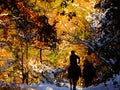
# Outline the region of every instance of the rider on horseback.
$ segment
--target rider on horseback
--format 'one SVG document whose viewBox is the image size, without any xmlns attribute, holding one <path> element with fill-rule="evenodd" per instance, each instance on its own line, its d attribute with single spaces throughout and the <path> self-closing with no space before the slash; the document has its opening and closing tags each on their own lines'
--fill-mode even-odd
<svg viewBox="0 0 120 90">
<path fill-rule="evenodd" d="M 71 51 L 70 60 L 70 65 L 68 69 L 68 77 L 70 80 L 70 87 L 71 85 L 70 89 L 72 90 L 72 83 L 73 85 L 73 90 L 76 90 L 76 85 L 79 78 L 80 75 L 81 77 L 81 70 L 79 66 L 78 65 L 80 62 L 80 57 L 75 54 L 75 51 Z"/>
</svg>

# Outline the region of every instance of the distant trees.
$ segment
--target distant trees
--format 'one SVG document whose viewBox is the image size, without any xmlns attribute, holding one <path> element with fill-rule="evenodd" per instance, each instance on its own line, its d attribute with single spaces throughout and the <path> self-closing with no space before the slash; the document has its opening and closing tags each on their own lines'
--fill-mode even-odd
<svg viewBox="0 0 120 90">
<path fill-rule="evenodd" d="M 79 49 L 84 48 L 83 45 L 80 45 L 81 43 L 87 46 L 92 51 L 102 60 L 106 63 L 112 66 L 112 67 L 117 74 L 119 70 L 117 68 L 120 64 L 119 58 L 120 52 L 120 31 L 119 33 L 120 25 L 119 27 L 120 20 L 120 16 L 119 18 L 120 12 L 120 1 L 114 0 L 100 0 L 95 6 L 95 11 L 92 15 L 92 17 L 90 17 L 91 13 L 93 12 L 93 8 L 91 4 L 92 3 L 97 0 L 93 0 L 93 2 L 89 2 L 92 0 L 80 0 L 82 1 L 76 0 L 1 0 L 0 3 L 0 47 L 3 48 L 7 45 L 9 48 L 10 46 L 10 52 L 12 52 L 14 56 L 13 56 L 16 61 L 14 64 L 17 64 L 13 67 L 16 71 L 15 67 L 19 67 L 21 68 L 17 68 L 22 71 L 22 75 L 24 78 L 24 73 L 28 73 L 29 69 L 27 65 L 29 58 L 30 54 L 30 50 L 31 50 L 33 54 L 35 50 L 39 51 L 40 58 L 42 61 L 42 53 L 43 47 L 50 47 L 51 52 L 48 56 L 51 62 L 56 64 L 56 61 L 64 58 L 66 62 L 67 60 L 67 56 L 69 51 L 70 51 L 73 44 L 77 46 L 77 44 Z M 61 59 L 60 58 L 61 55 L 62 57 Z M 62 63 L 61 61 L 59 62 Z"/>
<path fill-rule="evenodd" d="M 93 48 L 94 46 L 94 51 L 98 53 L 101 58 L 102 56 L 105 60 L 105 62 L 109 63 L 109 64 L 114 67 L 112 68 L 116 74 L 117 73 L 120 71 L 116 68 L 120 66 L 120 61 L 118 56 L 120 55 L 120 25 L 119 27 L 120 19 L 120 1 L 114 0 L 100 0 L 100 2 L 99 2 L 95 5 L 96 11 L 93 15 L 93 19 L 91 23 L 92 32 L 94 35 L 94 36 L 91 40 L 91 44 Z"/>
<path fill-rule="evenodd" d="M 120 63 L 119 59 L 120 59 L 118 56 L 120 55 L 120 25 L 119 27 L 120 20 L 120 16 L 119 18 L 120 12 L 120 1 L 114 0 L 100 0 L 99 2 L 95 4 L 94 8 L 96 9 L 94 13 L 91 14 L 92 18 L 90 24 L 89 35 L 88 33 L 87 38 L 82 39 L 80 36 L 76 35 L 77 36 L 69 34 L 74 38 L 72 41 L 73 42 L 81 43 L 87 46 L 88 47 L 88 51 L 93 52 L 101 61 L 103 63 L 99 65 L 101 66 L 98 66 L 98 70 L 100 68 L 107 67 L 106 69 L 107 71 L 103 73 L 103 77 L 107 79 L 107 78 L 111 77 L 114 73 L 118 74 L 120 70 L 117 68 L 120 67 Z"/>
<path fill-rule="evenodd" d="M 13 63 L 11 67 L 13 67 L 12 71 L 13 70 L 17 70 L 17 72 L 21 71 L 23 76 L 22 80 L 23 84 L 25 79 L 26 79 L 26 83 L 28 83 L 28 77 L 29 68 L 28 64 L 29 60 L 29 48 L 31 48 L 31 47 L 39 49 L 43 47 L 43 46 L 47 46 L 51 48 L 53 51 L 56 47 L 57 37 L 56 38 L 57 34 L 56 31 L 54 26 L 55 26 L 56 23 L 53 23 L 53 25 L 51 25 L 48 23 L 48 19 L 47 17 L 43 15 L 43 16 L 38 15 L 37 13 L 30 10 L 29 9 L 22 0 L 9 0 L 3 1 L 5 0 L 1 0 L 0 5 L 0 26 L 1 31 L 0 32 L 1 36 L 0 37 L 0 45 L 1 47 L 1 44 L 3 49 L 5 45 L 10 46 L 10 52 L 14 53 L 13 54 L 14 59 L 16 63 Z M 26 75 L 27 77 L 25 77 Z"/>
</svg>

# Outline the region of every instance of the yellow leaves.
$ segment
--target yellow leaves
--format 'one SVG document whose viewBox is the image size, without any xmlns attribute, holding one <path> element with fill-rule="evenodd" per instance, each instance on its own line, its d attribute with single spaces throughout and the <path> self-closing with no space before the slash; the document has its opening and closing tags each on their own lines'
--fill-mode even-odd
<svg viewBox="0 0 120 90">
<path fill-rule="evenodd" d="M 0 67 L 1 67 L 5 65 L 4 62 L 5 61 L 0 61 Z"/>
<path fill-rule="evenodd" d="M 75 4 L 79 4 L 80 5 L 76 8 L 82 9 L 81 10 L 86 12 L 86 13 L 94 11 L 93 10 L 93 4 L 92 6 L 91 1 L 87 0 L 79 0 L 81 1 L 77 0 L 75 2 Z M 92 1 L 93 1 L 94 0 L 92 0 Z"/>
<path fill-rule="evenodd" d="M 62 4 L 62 0 L 54 0 L 56 1 L 52 3 L 53 8 L 59 8 L 60 4 L 61 2 Z"/>
<path fill-rule="evenodd" d="M 8 49 L 7 45 L 6 47 L 2 48 L 4 49 L 0 48 L 0 58 L 2 59 L 6 58 L 10 58 L 12 56 L 10 52 L 6 49 Z"/>
<path fill-rule="evenodd" d="M 85 2 L 89 2 L 89 0 L 84 0 Z"/>
</svg>

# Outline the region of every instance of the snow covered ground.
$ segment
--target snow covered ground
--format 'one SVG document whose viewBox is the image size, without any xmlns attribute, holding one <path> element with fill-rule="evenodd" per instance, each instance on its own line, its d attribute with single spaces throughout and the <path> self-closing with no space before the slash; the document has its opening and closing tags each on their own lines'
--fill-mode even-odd
<svg viewBox="0 0 120 90">
<path fill-rule="evenodd" d="M 82 88 L 78 86 L 77 85 L 77 90 L 120 90 L 120 75 L 117 75 L 115 76 L 111 79 L 105 83 L 102 83 L 96 86 L 93 85 L 88 87 Z M 61 86 L 57 86 L 54 84 L 42 83 L 38 83 L 40 84 L 34 84 L 30 85 L 20 84 L 16 86 L 18 86 L 22 88 L 22 90 L 70 90 L 69 85 L 69 83 L 63 83 L 66 85 Z M 16 85 L 14 84 L 8 84 L 7 87 L 8 85 L 12 88 L 14 89 L 12 90 L 16 90 L 15 87 Z M 3 82 L 0 82 L 0 85 L 3 85 L 6 83 L 3 84 Z M 3 89 L 1 90 L 5 90 L 7 89 Z M 20 88 L 19 90 L 21 90 Z"/>
<path fill-rule="evenodd" d="M 98 85 L 95 86 L 93 85 L 86 88 L 87 87 L 83 88 L 79 86 L 77 86 L 77 90 L 120 90 L 120 75 L 114 75 L 113 78 L 112 78 L 108 81 L 104 83 L 102 83 Z M 54 84 L 49 84 L 43 80 L 45 83 L 34 84 L 26 86 L 22 85 L 23 90 L 26 90 L 23 88 L 26 88 L 27 86 L 28 90 L 70 90 L 69 86 L 70 88 L 70 86 L 68 82 L 60 83 L 61 85 L 60 86 L 56 86 L 54 82 Z M 55 72 L 59 73 L 60 71 L 60 69 L 53 70 L 47 66 L 46 65 L 41 67 L 43 67 L 43 69 L 41 70 L 47 69 L 45 71 L 49 72 L 49 76 L 51 76 L 49 78 L 54 75 L 52 75 L 53 73 L 52 72 L 56 73 Z M 41 72 L 39 70 L 34 67 L 35 72 L 36 71 L 37 71 Z M 32 65 L 36 66 L 37 65 L 31 64 Z"/>
<path fill-rule="evenodd" d="M 115 76 L 107 82 L 106 83 L 102 83 L 96 86 L 93 85 L 86 88 L 82 88 L 78 86 L 77 85 L 77 90 L 120 90 L 120 75 L 116 75 L 118 76 Z M 43 84 L 38 84 L 26 85 L 22 85 L 22 89 L 25 90 L 25 88 L 28 88 L 28 90 L 71 90 L 69 89 L 69 85 L 67 82 L 66 87 L 59 87 L 54 84 L 50 84 L 44 83 L 45 84 L 41 83 Z"/>
<path fill-rule="evenodd" d="M 49 84 L 44 77 L 42 81 L 45 83 L 37 83 L 29 85 L 22 84 L 18 84 L 18 85 L 17 84 L 13 84 L 9 83 L 8 84 L 1 82 L 0 81 L 0 86 L 4 87 L 5 86 L 9 86 L 10 88 L 12 87 L 13 89 L 11 90 L 17 90 L 13 88 L 15 88 L 15 86 L 18 86 L 21 88 L 23 89 L 21 90 L 70 90 L 69 86 L 70 88 L 70 86 L 68 82 L 67 81 L 59 82 L 56 86 L 56 82 L 51 81 L 51 78 L 54 78 L 53 72 L 56 73 L 60 73 L 61 71 L 61 69 L 57 69 L 53 70 L 54 69 L 47 67 L 49 66 L 39 64 L 42 66 L 42 69 L 38 70 L 40 69 L 37 69 L 37 67 L 34 67 L 38 65 L 32 64 L 30 65 L 33 65 L 33 67 L 32 67 L 34 71 L 39 72 L 43 72 L 48 74 L 50 75 L 46 75 L 50 77 L 46 77 L 48 81 L 52 82 L 54 84 Z M 77 86 L 77 90 L 120 90 L 120 74 L 118 75 L 114 75 L 113 78 L 112 78 L 108 81 L 104 83 L 99 84 L 99 85 L 94 86 L 94 85 L 87 87 L 83 88 L 79 86 Z M 1 90 L 5 90 L 7 89 L 3 89 Z M 58 85 L 59 84 L 61 85 Z"/>
</svg>

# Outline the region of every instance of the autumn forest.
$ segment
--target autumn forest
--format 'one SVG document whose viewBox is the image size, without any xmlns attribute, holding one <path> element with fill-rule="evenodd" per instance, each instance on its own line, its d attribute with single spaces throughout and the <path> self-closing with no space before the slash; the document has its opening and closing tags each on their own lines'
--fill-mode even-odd
<svg viewBox="0 0 120 90">
<path fill-rule="evenodd" d="M 67 78 L 67 73 L 66 71 L 69 65 L 69 58 L 71 50 L 74 50 L 80 58 L 80 67 L 83 68 L 84 58 L 87 56 L 96 68 L 98 74 L 102 73 L 101 79 L 95 82 L 97 84 L 105 81 L 109 78 L 114 74 L 118 74 L 120 70 L 119 71 L 120 63 L 120 22 L 120 1 L 114 0 L 0 0 L 0 81 L 7 82 L 25 83 L 29 84 L 36 83 L 42 81 L 42 73 L 35 71 L 43 71 L 43 65 L 53 68 L 53 69 L 58 68 L 62 69 L 63 73 L 58 75 L 59 76 L 52 81 L 58 80 L 58 78 Z M 91 54 L 89 57 L 87 54 L 89 51 Z M 46 78 L 49 76 L 45 74 Z M 26 77 L 28 78 L 26 81 Z"/>
</svg>

